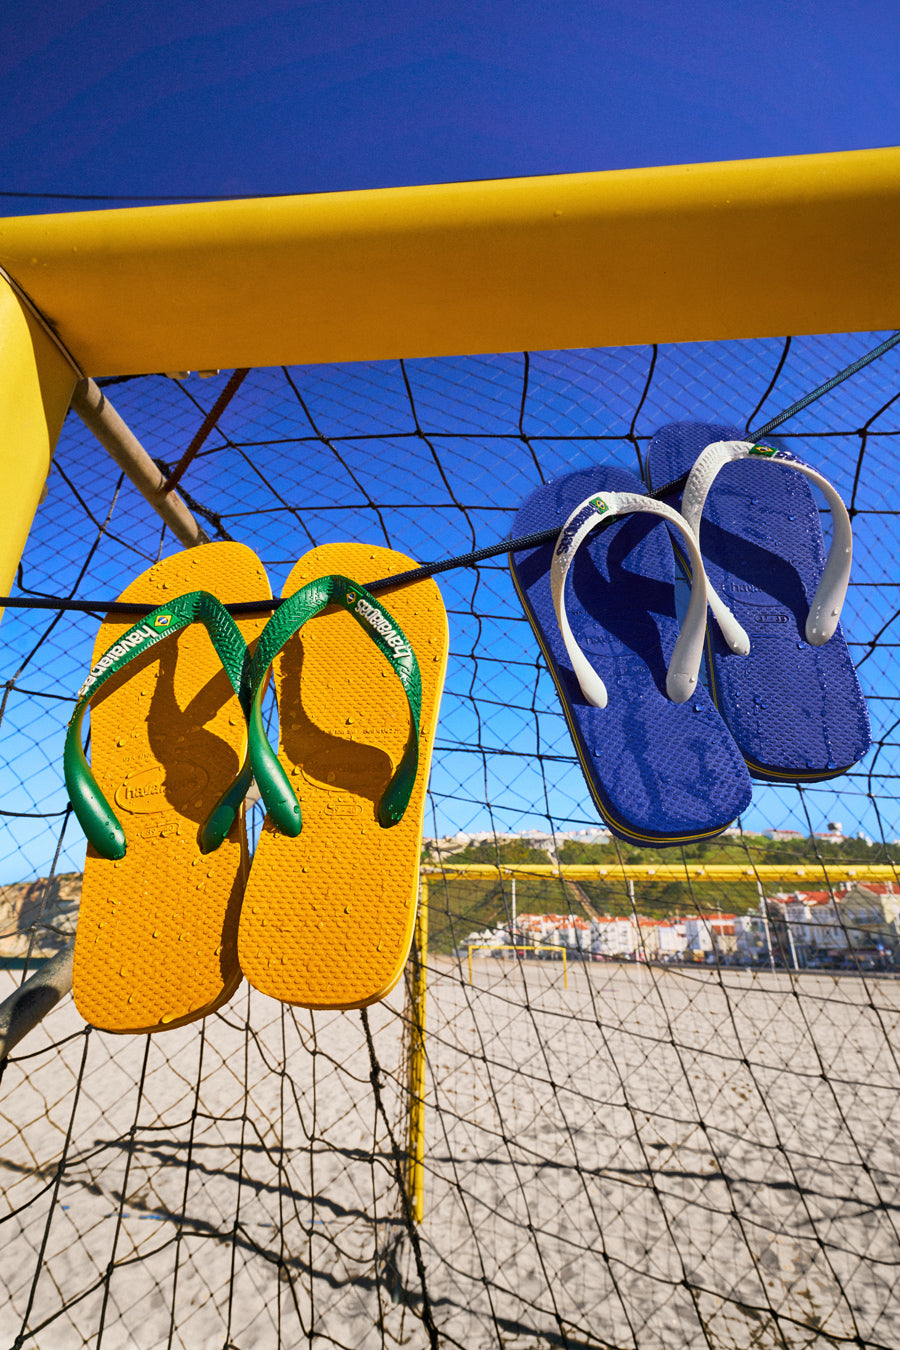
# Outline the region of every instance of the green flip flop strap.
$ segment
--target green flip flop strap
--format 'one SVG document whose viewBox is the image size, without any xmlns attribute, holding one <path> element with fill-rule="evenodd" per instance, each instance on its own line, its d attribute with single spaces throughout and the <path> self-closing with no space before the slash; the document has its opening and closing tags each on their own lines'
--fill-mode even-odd
<svg viewBox="0 0 900 1350">
<path fill-rule="evenodd" d="M 154 610 L 128 630 L 99 658 L 79 692 L 78 700 L 68 726 L 64 750 L 64 777 L 74 812 L 89 841 L 103 857 L 116 861 L 126 855 L 126 834 L 89 768 L 82 746 L 82 721 L 89 703 L 105 682 L 148 648 L 197 621 L 202 622 L 247 716 L 245 668 L 247 647 L 235 623 L 219 601 L 208 592 L 198 591 L 177 597 Z M 248 757 L 237 779 L 229 786 L 201 830 L 201 849 L 206 854 L 222 842 L 250 785 L 251 775 Z"/>
<path fill-rule="evenodd" d="M 310 582 L 281 604 L 264 628 L 249 666 L 250 701 L 249 748 L 253 772 L 271 818 L 281 832 L 295 838 L 302 830 L 302 817 L 296 794 L 263 729 L 261 712 L 262 698 L 271 663 L 284 645 L 309 620 L 334 603 L 347 611 L 384 655 L 404 688 L 411 712 L 411 726 L 403 756 L 378 805 L 378 823 L 385 829 L 400 822 L 409 802 L 418 769 L 418 746 L 422 691 L 420 670 L 415 653 L 396 620 L 362 587 L 348 578 L 335 574 Z"/>
</svg>

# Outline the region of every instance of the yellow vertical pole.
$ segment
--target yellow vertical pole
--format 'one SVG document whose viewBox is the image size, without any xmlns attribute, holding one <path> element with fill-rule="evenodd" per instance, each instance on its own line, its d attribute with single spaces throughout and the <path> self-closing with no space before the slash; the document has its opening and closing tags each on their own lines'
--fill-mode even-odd
<svg viewBox="0 0 900 1350">
<path fill-rule="evenodd" d="M 408 1192 L 413 1219 L 418 1224 L 424 1219 L 425 1090 L 426 967 L 428 936 L 428 884 L 426 878 L 422 877 L 414 940 L 415 950 L 411 990 L 412 1012 L 409 1063 L 409 1093 Z"/>
<path fill-rule="evenodd" d="M 9 594 L 50 467 L 53 452 L 78 376 L 34 317 L 26 310 L 6 280 L 0 277 L 0 494 L 4 502 L 4 528 L 0 535 L 0 595 Z"/>
</svg>

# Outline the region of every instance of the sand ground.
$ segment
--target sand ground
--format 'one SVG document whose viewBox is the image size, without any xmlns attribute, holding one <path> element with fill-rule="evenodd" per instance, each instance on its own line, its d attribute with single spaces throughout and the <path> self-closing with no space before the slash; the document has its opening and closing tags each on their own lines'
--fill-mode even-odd
<svg viewBox="0 0 900 1350">
<path fill-rule="evenodd" d="M 426 1214 L 413 1241 L 400 1198 L 398 1158 L 406 1149 L 403 988 L 363 1016 L 286 1009 L 243 988 L 228 1008 L 204 1023 L 149 1038 L 86 1033 L 69 999 L 18 1047 L 1 1080 L 0 1346 L 209 1348 L 445 1346 L 523 1350 L 527 1347 L 824 1347 L 845 1339 L 869 1346 L 900 1347 L 900 1069 L 900 981 L 616 965 L 570 966 L 566 990 L 559 965 L 475 959 L 472 985 L 458 963 L 435 957 L 428 970 Z M 17 977 L 0 971 L 2 995 Z"/>
</svg>

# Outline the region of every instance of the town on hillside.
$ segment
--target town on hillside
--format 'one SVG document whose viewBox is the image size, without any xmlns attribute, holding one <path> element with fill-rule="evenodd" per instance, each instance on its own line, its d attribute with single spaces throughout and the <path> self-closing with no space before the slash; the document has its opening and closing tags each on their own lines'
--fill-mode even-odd
<svg viewBox="0 0 900 1350">
<path fill-rule="evenodd" d="M 564 950 L 573 959 L 722 964 L 755 968 L 900 972 L 900 882 L 843 882 L 822 891 L 763 892 L 756 884 L 730 887 L 730 895 L 714 894 L 711 887 L 668 886 L 668 904 L 659 901 L 659 886 L 629 887 L 615 896 L 609 884 L 565 883 L 564 893 L 577 901 L 580 912 L 539 912 L 532 899 L 542 891 L 546 900 L 560 899 L 560 882 L 519 881 L 519 913 L 515 885 L 508 880 L 502 894 L 499 882 L 480 908 L 489 920 L 480 926 L 478 905 L 467 910 L 458 899 L 459 917 L 477 920 L 463 935 L 457 923 L 456 951 L 480 956 L 547 955 Z M 462 834 L 426 842 L 426 858 L 437 865 L 495 861 L 502 865 L 532 862 L 609 862 L 615 857 L 612 836 L 599 828 L 547 835 L 536 832 L 526 835 Z M 810 856 L 811 849 L 822 856 L 886 860 L 883 849 L 864 836 L 848 839 L 839 822 L 829 822 L 828 830 L 810 837 L 791 830 L 771 830 L 757 837 L 733 828 L 718 840 L 694 848 L 708 861 L 717 856 L 722 862 Z M 628 854 L 629 860 L 649 860 L 647 850 Z M 454 897 L 461 894 L 464 883 L 455 880 Z"/>
<path fill-rule="evenodd" d="M 761 898 L 757 911 L 738 915 L 722 911 L 702 912 L 661 920 L 634 912 L 630 915 L 596 915 L 588 919 L 575 915 L 521 913 L 512 921 L 469 933 L 460 947 L 483 956 L 517 954 L 553 955 L 553 949 L 564 949 L 570 958 L 595 961 L 698 962 L 759 968 L 900 971 L 900 886 L 895 883 L 842 883 L 831 892 L 778 893 Z"/>
</svg>

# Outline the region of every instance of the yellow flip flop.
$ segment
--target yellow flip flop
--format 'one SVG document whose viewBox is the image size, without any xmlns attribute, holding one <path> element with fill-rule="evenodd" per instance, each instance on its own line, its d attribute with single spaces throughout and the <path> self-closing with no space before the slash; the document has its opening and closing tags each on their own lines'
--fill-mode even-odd
<svg viewBox="0 0 900 1350">
<path fill-rule="evenodd" d="M 360 1008 L 383 998 L 399 980 L 410 950 L 415 918 L 425 794 L 448 653 L 447 615 L 436 583 L 429 579 L 388 592 L 381 603 L 357 584 L 414 569 L 414 561 L 385 548 L 351 543 L 318 547 L 296 564 L 283 590 L 290 599 L 270 619 L 251 662 L 250 754 L 255 776 L 269 810 L 254 857 L 242 911 L 238 943 L 240 964 L 251 985 L 287 1003 L 320 1009 Z M 264 734 L 260 714 L 263 689 L 271 667 L 277 696 L 281 747 L 276 757 Z"/>
<path fill-rule="evenodd" d="M 72 806 L 89 839 L 74 954 L 73 987 L 76 1007 L 88 1023 L 112 1032 L 150 1032 L 183 1025 L 209 1013 L 232 997 L 242 978 L 237 959 L 237 925 L 248 865 L 242 803 L 251 779 L 246 759 L 246 718 L 238 693 L 245 670 L 246 642 L 259 636 L 266 615 L 233 621 L 215 597 L 234 603 L 265 598 L 271 593 L 262 565 L 250 549 L 232 542 L 206 544 L 160 561 L 127 587 L 120 599 L 158 606 L 138 623 L 108 614 L 98 634 L 90 674 L 81 691 L 66 741 L 65 772 Z M 81 749 L 81 722 L 91 702 L 91 768 Z"/>
</svg>

